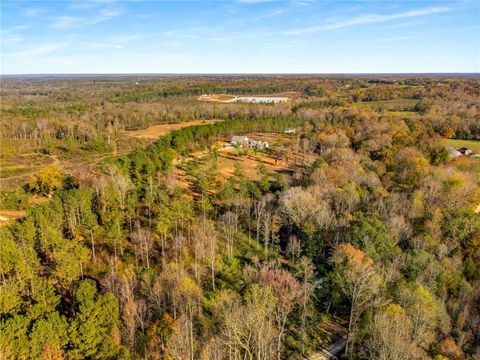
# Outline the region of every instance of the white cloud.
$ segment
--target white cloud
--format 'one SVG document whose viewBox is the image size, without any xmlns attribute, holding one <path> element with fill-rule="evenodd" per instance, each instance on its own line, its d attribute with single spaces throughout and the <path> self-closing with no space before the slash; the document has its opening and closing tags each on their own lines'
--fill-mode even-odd
<svg viewBox="0 0 480 360">
<path fill-rule="evenodd" d="M 179 39 L 192 40 L 204 38 L 205 35 L 201 36 L 200 34 L 204 34 L 204 32 L 200 29 L 192 29 L 184 31 L 178 30 L 174 30 L 164 31 L 159 34 L 159 36 Z"/>
<path fill-rule="evenodd" d="M 64 29 L 73 27 L 81 25 L 85 20 L 86 19 L 81 17 L 65 16 L 59 16 L 61 17 L 56 17 L 52 20 L 54 20 L 50 26 L 51 28 L 60 29 Z"/>
<path fill-rule="evenodd" d="M 78 27 L 87 26 L 97 24 L 112 19 L 122 14 L 122 10 L 118 8 L 104 8 L 102 9 L 96 9 L 97 15 L 89 17 L 85 16 L 61 16 L 52 18 L 53 21 L 50 25 L 51 28 L 58 29 L 64 29 Z"/>
<path fill-rule="evenodd" d="M 21 31 L 29 29 L 31 27 L 28 25 L 18 25 L 14 26 L 11 30 L 12 31 Z"/>
<path fill-rule="evenodd" d="M 85 42 L 83 43 L 89 47 L 98 49 L 99 48 L 106 48 L 123 49 L 124 47 L 124 46 L 116 44 L 105 43 L 101 42 Z"/>
<path fill-rule="evenodd" d="M 0 33 L 0 37 L 2 45 L 16 45 L 24 41 L 24 35 L 18 33 L 29 28 L 29 26 L 25 25 L 17 25 L 7 29 L 3 29 Z"/>
<path fill-rule="evenodd" d="M 1 43 L 4 45 L 15 45 L 21 43 L 24 39 L 24 37 L 18 34 L 10 33 L 2 33 L 1 36 Z"/>
<path fill-rule="evenodd" d="M 29 17 L 36 17 L 46 12 L 46 10 L 45 9 L 37 8 L 27 8 L 22 11 L 22 13 L 23 15 Z"/>
<path fill-rule="evenodd" d="M 279 1 L 277 0 L 238 0 L 238 2 L 246 4 L 250 4 L 265 3 Z"/>
<path fill-rule="evenodd" d="M 94 9 L 104 5 L 112 4 L 113 3 L 117 1 L 115 0 L 79 0 L 77 1 L 73 1 L 69 6 L 70 9 L 75 9 L 73 10 L 82 9 Z"/>
<path fill-rule="evenodd" d="M 60 49 L 64 47 L 64 45 L 62 44 L 45 44 L 40 46 L 32 47 L 27 49 L 14 52 L 12 52 L 4 54 L 5 57 L 12 58 L 27 58 L 35 56 L 48 54 Z"/>
<path fill-rule="evenodd" d="M 126 43 L 131 42 L 136 40 L 140 40 L 145 38 L 145 35 L 135 34 L 131 35 L 122 35 L 116 36 L 112 38 L 112 42 L 117 43 Z"/>
<path fill-rule="evenodd" d="M 432 8 L 427 8 L 392 14 L 387 15 L 371 14 L 360 15 L 360 16 L 316 26 L 300 28 L 283 32 L 287 35 L 298 35 L 308 33 L 313 33 L 327 30 L 331 30 L 348 27 L 373 23 L 379 23 L 393 20 L 423 16 L 451 11 L 451 8 L 445 7 L 430 7 Z"/>
</svg>

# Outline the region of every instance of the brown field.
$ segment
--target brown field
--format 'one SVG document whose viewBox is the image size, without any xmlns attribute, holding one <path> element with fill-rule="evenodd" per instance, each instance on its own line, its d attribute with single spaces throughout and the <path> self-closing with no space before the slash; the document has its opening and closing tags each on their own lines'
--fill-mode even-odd
<svg viewBox="0 0 480 360">
<path fill-rule="evenodd" d="M 165 135 L 172 131 L 181 129 L 185 127 L 196 125 L 201 125 L 210 124 L 222 121 L 224 121 L 219 119 L 212 119 L 208 120 L 196 120 L 184 122 L 177 123 L 167 124 L 154 125 L 144 129 L 139 130 L 127 131 L 121 133 L 129 136 L 146 139 L 156 139 L 161 136 Z"/>
<path fill-rule="evenodd" d="M 262 163 L 265 165 L 271 176 L 278 172 L 288 170 L 283 162 L 279 161 L 275 165 L 275 159 L 265 154 L 257 154 L 253 156 L 240 156 L 232 152 L 226 150 L 221 152 L 218 161 L 218 170 L 221 175 L 226 178 L 232 176 L 234 172 L 235 163 L 238 162 L 246 177 L 252 180 L 259 180 L 260 177 L 257 170 L 258 165 Z"/>
<path fill-rule="evenodd" d="M 285 159 L 276 159 L 274 156 L 264 152 L 248 152 L 248 156 L 240 149 L 229 146 L 229 141 L 217 141 L 214 146 L 219 149 L 218 168 L 220 176 L 226 179 L 234 174 L 235 163 L 238 162 L 246 177 L 252 180 L 259 180 L 257 168 L 261 162 L 265 165 L 271 176 L 281 172 L 293 172 L 296 167 L 291 160 L 287 164 Z M 275 146 L 275 142 L 277 142 L 283 135 L 272 133 L 257 133 L 253 134 L 247 134 L 248 137 L 269 142 L 271 146 Z M 191 159 L 198 159 L 204 156 L 209 150 L 191 154 Z"/>
</svg>

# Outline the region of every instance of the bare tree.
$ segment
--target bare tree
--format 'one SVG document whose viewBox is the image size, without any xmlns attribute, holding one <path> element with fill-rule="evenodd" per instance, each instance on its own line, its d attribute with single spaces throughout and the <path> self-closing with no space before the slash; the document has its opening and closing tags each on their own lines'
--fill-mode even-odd
<svg viewBox="0 0 480 360">
<path fill-rule="evenodd" d="M 262 197 L 261 199 L 255 200 L 253 202 L 253 212 L 255 220 L 256 228 L 256 236 L 257 242 L 260 242 L 260 231 L 262 219 L 264 215 L 267 204 L 266 198 Z"/>
<path fill-rule="evenodd" d="M 206 259 L 208 260 L 211 274 L 211 278 L 212 288 L 215 292 L 215 269 L 217 250 L 218 246 L 218 242 L 217 235 L 213 223 L 208 220 L 205 224 L 205 234 L 207 238 L 205 243 L 206 249 L 205 247 L 206 253 Z"/>
<path fill-rule="evenodd" d="M 237 231 L 238 217 L 236 213 L 229 211 L 220 216 L 219 221 L 220 228 L 224 237 L 226 241 L 227 253 L 229 259 L 233 258 L 233 251 L 234 237 Z"/>
<path fill-rule="evenodd" d="M 132 235 L 132 239 L 135 246 L 137 256 L 137 251 L 140 252 L 141 258 L 144 265 L 148 268 L 150 267 L 150 259 L 153 245 L 152 236 L 151 232 L 149 230 L 141 228 L 137 222 L 137 228 Z"/>
<path fill-rule="evenodd" d="M 367 339 L 365 342 L 366 354 L 368 358 L 383 360 L 422 359 L 425 354 L 416 346 L 413 338 L 412 323 L 405 311 L 400 305 L 395 304 L 391 304 L 375 313 L 372 320 L 369 325 Z"/>
<path fill-rule="evenodd" d="M 240 304 L 234 303 L 226 307 L 223 318 L 222 335 L 223 343 L 225 344 L 229 359 L 269 360 L 274 359 L 276 354 L 275 341 L 277 336 L 274 325 L 274 313 L 275 305 L 277 300 L 268 286 L 253 285 L 247 295 L 245 304 Z"/>
<path fill-rule="evenodd" d="M 347 243 L 344 243 L 337 246 L 332 258 L 336 268 L 334 273 L 336 282 L 342 291 L 349 300 L 351 305 L 350 311 L 346 350 L 347 354 L 351 355 L 353 344 L 354 346 L 356 324 L 360 316 L 367 307 L 372 306 L 372 301 L 378 294 L 381 280 L 374 267 L 373 260 L 367 256 L 360 250 Z"/>
</svg>

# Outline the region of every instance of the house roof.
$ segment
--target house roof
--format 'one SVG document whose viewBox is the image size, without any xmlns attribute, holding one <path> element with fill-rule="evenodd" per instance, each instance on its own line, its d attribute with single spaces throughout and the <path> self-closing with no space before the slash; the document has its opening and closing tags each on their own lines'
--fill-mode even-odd
<svg viewBox="0 0 480 360">
<path fill-rule="evenodd" d="M 236 135 L 237 136 L 233 136 L 231 139 L 232 142 L 242 142 L 250 140 L 247 138 L 249 137 L 244 136 L 240 136 Z"/>
<path fill-rule="evenodd" d="M 454 157 L 460 156 L 461 154 L 461 152 L 453 148 L 449 147 L 448 146 L 447 150 L 450 155 Z"/>
</svg>

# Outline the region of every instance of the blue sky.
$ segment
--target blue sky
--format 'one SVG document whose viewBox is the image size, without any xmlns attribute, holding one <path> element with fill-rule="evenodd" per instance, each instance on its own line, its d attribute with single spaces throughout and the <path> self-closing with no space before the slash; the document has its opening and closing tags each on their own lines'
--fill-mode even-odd
<svg viewBox="0 0 480 360">
<path fill-rule="evenodd" d="M 1 74 L 75 73 L 372 73 L 395 72 L 480 72 L 480 1 L 326 1 L 304 0 L 280 1 L 251 0 L 196 2 L 180 1 L 119 1 L 111 0 L 41 1 L 1 0 Z"/>
</svg>

